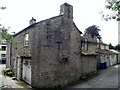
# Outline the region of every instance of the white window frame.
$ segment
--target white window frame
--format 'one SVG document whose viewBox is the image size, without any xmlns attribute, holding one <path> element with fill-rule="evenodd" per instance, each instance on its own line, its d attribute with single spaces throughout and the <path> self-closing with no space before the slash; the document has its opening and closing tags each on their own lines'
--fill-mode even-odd
<svg viewBox="0 0 120 90">
<path fill-rule="evenodd" d="M 26 33 L 24 39 L 24 46 L 29 46 L 29 35 L 30 34 Z"/>
</svg>

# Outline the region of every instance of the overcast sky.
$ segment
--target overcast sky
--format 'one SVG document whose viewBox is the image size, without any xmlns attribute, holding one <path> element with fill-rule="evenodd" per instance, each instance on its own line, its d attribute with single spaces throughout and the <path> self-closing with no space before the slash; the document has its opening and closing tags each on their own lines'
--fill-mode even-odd
<svg viewBox="0 0 120 90">
<path fill-rule="evenodd" d="M 115 21 L 109 21 L 107 22 L 103 20 L 99 12 L 103 11 L 106 12 L 105 7 L 104 9 L 105 4 L 105 0 L 0 0 L 0 6 L 3 5 L 7 7 L 7 9 L 2 11 L 1 9 L 0 12 L 0 23 L 7 27 L 10 27 L 10 32 L 17 32 L 23 29 L 29 25 L 29 21 L 33 16 L 37 21 L 38 22 L 42 20 L 47 19 L 51 17 L 59 15 L 60 11 L 60 5 L 66 2 L 72 5 L 74 10 L 74 21 L 81 32 L 82 31 L 84 34 L 84 30 L 88 27 L 94 24 L 95 25 L 99 26 L 101 30 L 100 34 L 102 37 L 103 42 L 108 44 L 111 43 L 114 45 L 116 45 L 118 42 L 118 23 Z"/>
</svg>

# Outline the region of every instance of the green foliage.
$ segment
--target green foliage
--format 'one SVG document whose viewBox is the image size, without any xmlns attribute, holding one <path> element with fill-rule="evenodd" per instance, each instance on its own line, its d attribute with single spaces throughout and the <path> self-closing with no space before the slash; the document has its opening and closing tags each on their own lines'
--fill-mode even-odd
<svg viewBox="0 0 120 90">
<path fill-rule="evenodd" d="M 120 44 L 113 46 L 110 42 L 109 47 L 109 49 L 113 49 L 119 51 L 120 51 Z"/>
<path fill-rule="evenodd" d="M 106 19 L 107 18 L 106 20 L 109 19 L 114 19 L 118 21 L 120 20 L 120 0 L 106 0 L 106 3 L 105 8 L 108 9 L 114 13 L 110 15 L 107 15 Z M 105 17 L 105 15 L 102 16 Z"/>
<path fill-rule="evenodd" d="M 6 69 L 2 71 L 2 73 L 3 75 L 12 76 L 15 74 L 13 73 L 11 68 L 6 68 Z"/>
<path fill-rule="evenodd" d="M 11 68 L 7 68 L 6 67 L 5 72 L 8 72 L 12 70 Z"/>
<path fill-rule="evenodd" d="M 115 46 L 115 50 L 116 50 L 120 51 L 120 44 L 119 44 Z"/>
<path fill-rule="evenodd" d="M 1 23 L 0 26 L 0 40 L 1 40 L 5 39 L 8 43 L 12 43 L 13 42 L 12 37 L 12 35 L 8 33 L 9 27 L 7 30 L 4 26 L 3 27 Z M 6 7 L 2 6 L 0 8 L 2 10 L 6 9 Z"/>
<path fill-rule="evenodd" d="M 1 6 L 0 9 L 4 10 L 5 9 L 7 8 L 5 6 Z"/>
<path fill-rule="evenodd" d="M 14 73 L 12 72 L 8 72 L 8 76 L 9 74 L 10 76 Z"/>
<path fill-rule="evenodd" d="M 109 45 L 109 49 L 114 49 L 114 45 L 113 47 L 111 43 Z"/>
<path fill-rule="evenodd" d="M 9 43 L 13 43 L 12 35 L 8 33 L 9 28 L 7 29 L 1 25 L 0 26 L 0 38 L 1 40 L 4 39 Z"/>
<path fill-rule="evenodd" d="M 92 38 L 97 37 L 99 39 L 101 39 L 101 37 L 99 33 L 99 31 L 101 31 L 97 25 L 93 25 L 89 27 L 85 30 L 85 34 L 90 34 Z"/>
<path fill-rule="evenodd" d="M 106 0 L 107 6 L 106 4 L 106 8 L 114 11 L 118 11 L 119 9 L 119 1 L 115 0 Z"/>
</svg>

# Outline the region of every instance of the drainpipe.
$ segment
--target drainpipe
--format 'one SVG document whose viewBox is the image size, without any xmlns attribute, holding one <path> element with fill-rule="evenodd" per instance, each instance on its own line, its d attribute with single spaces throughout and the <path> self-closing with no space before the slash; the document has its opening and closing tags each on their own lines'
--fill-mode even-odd
<svg viewBox="0 0 120 90">
<path fill-rule="evenodd" d="M 11 65 L 12 61 L 12 44 L 10 44 L 10 68 L 12 64 Z"/>
</svg>

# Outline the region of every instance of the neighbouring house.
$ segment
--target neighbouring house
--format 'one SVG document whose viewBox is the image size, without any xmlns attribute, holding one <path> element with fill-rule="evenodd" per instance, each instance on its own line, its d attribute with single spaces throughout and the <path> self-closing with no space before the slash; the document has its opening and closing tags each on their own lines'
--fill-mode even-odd
<svg viewBox="0 0 120 90">
<path fill-rule="evenodd" d="M 120 64 L 120 51 L 118 54 L 118 64 Z"/>
<path fill-rule="evenodd" d="M 84 40 L 84 42 L 82 46 L 84 46 L 84 48 L 82 48 L 82 52 L 85 54 L 94 54 L 92 56 L 96 54 L 97 54 L 97 58 L 96 56 L 97 60 L 97 67 L 98 69 L 102 68 L 101 65 L 103 65 L 104 62 L 106 65 L 107 66 L 103 68 L 105 68 L 109 66 L 114 65 L 118 63 L 118 52 L 112 51 L 109 49 L 109 45 L 108 45 L 104 43 L 99 39 L 95 36 L 92 38 L 90 34 L 85 32 L 83 36 Z"/>
<path fill-rule="evenodd" d="M 0 40 L 0 64 L 6 64 L 6 57 L 7 45 L 6 40 Z"/>
<path fill-rule="evenodd" d="M 120 63 L 120 52 L 119 52 L 115 50 L 111 49 L 109 50 L 115 54 L 113 55 L 111 55 L 111 65 L 115 65 Z"/>
<path fill-rule="evenodd" d="M 33 87 L 41 88 L 44 87 L 48 88 L 46 87 L 64 86 L 74 81 L 79 79 L 80 77 L 86 73 L 96 72 L 97 68 L 96 67 L 96 55 L 92 56 L 92 54 L 86 55 L 82 53 L 81 46 L 82 37 L 81 36 L 82 32 L 78 29 L 73 20 L 73 6 L 70 5 L 66 3 L 64 3 L 60 8 L 60 15 L 51 18 L 38 22 L 33 18 L 30 21 L 30 25 L 21 31 L 17 33 L 13 36 L 13 43 L 15 44 L 8 44 L 7 59 L 7 67 L 11 67 L 16 76 L 19 80 L 23 80 L 30 84 Z M 90 57 L 91 58 L 93 59 L 91 61 Z"/>
<path fill-rule="evenodd" d="M 118 52 L 116 52 L 112 50 L 109 49 L 109 45 L 106 44 L 102 42 L 100 42 L 99 45 L 100 45 L 100 49 L 97 50 L 97 53 L 99 53 L 99 61 L 100 63 L 99 62 L 99 66 L 101 62 L 102 63 L 104 63 L 105 61 L 107 68 L 109 66 L 116 65 L 118 62 Z"/>
<path fill-rule="evenodd" d="M 85 36 L 83 36 L 81 40 L 81 50 L 82 48 L 81 53 L 81 60 L 82 64 L 81 62 L 82 66 L 81 68 L 83 72 L 82 71 L 83 76 L 87 74 L 93 73 L 97 71 L 97 60 L 96 45 L 96 40 L 92 39 L 93 38 L 88 38 Z"/>
</svg>

